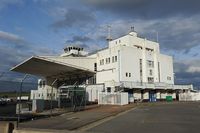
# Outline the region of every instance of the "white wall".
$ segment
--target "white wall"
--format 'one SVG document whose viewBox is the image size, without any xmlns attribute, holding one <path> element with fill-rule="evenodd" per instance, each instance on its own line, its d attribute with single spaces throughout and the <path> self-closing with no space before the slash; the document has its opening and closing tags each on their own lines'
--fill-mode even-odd
<svg viewBox="0 0 200 133">
<path fill-rule="evenodd" d="M 141 98 L 141 92 L 134 92 L 133 94 L 134 100 L 140 100 Z"/>
<path fill-rule="evenodd" d="M 90 85 L 86 86 L 86 91 L 88 100 L 87 98 L 87 100 L 91 102 L 97 102 L 98 100 L 98 96 L 99 92 L 102 92 L 104 88 L 104 85 L 102 84 L 98 84 L 100 85 L 97 84 L 95 85 Z"/>
<path fill-rule="evenodd" d="M 123 92 L 119 93 L 114 93 L 101 92 L 100 91 L 99 96 L 98 100 L 99 98 L 98 103 L 98 104 L 102 104 L 115 105 L 124 105 L 128 104 L 128 93 Z"/>
<path fill-rule="evenodd" d="M 134 47 L 122 46 L 120 50 L 120 54 L 121 58 L 120 63 L 120 81 L 127 81 L 136 82 L 140 82 L 140 68 L 139 61 L 142 55 L 141 56 L 142 51 Z M 126 73 L 128 73 L 128 77 L 127 78 Z M 130 72 L 131 76 L 129 78 L 129 74 Z"/>
<path fill-rule="evenodd" d="M 148 77 L 152 77 L 154 82 L 162 82 L 170 84 L 174 84 L 173 69 L 173 61 L 171 56 L 163 55 L 159 53 L 159 44 L 156 42 L 151 41 L 144 38 L 137 37 L 137 34 L 134 32 L 109 42 L 109 48 L 108 48 L 97 53 L 97 62 L 98 66 L 97 79 L 97 83 L 103 83 L 107 81 L 113 81 L 117 82 L 124 81 L 137 82 L 141 82 L 140 71 L 140 67 L 139 60 L 142 59 L 142 82 L 148 82 Z M 105 59 L 108 57 L 113 58 L 111 57 L 115 55 L 119 56 L 118 57 L 118 62 L 115 63 L 105 64 Z M 148 60 L 153 62 L 154 66 L 153 67 L 149 67 L 147 63 Z M 99 65 L 99 61 L 104 58 L 104 65 Z M 150 75 L 150 71 L 152 71 L 152 75 Z M 131 76 L 129 78 L 129 74 L 130 72 Z M 158 67 L 158 61 L 160 66 Z M 126 73 L 128 73 L 128 76 L 126 76 Z M 160 71 L 160 76 L 159 73 L 159 69 Z"/>
<path fill-rule="evenodd" d="M 118 68 L 119 62 L 119 58 L 118 53 L 119 47 L 113 47 L 115 48 L 111 48 L 103 50 L 97 53 L 97 72 L 96 76 L 97 84 L 100 83 L 104 83 L 106 81 L 112 81 L 110 80 L 118 81 L 119 79 L 118 77 L 119 73 L 118 75 L 119 71 Z M 116 62 L 112 62 L 112 58 L 113 56 L 117 56 L 117 60 Z M 110 63 L 106 64 L 106 58 L 110 58 Z M 104 59 L 104 64 L 102 65 L 100 65 L 100 60 L 101 60 Z"/>
<path fill-rule="evenodd" d="M 183 93 L 180 93 L 179 96 L 179 101 L 200 101 L 200 92 L 187 92 Z"/>
<path fill-rule="evenodd" d="M 164 54 L 159 54 L 158 59 L 158 60 L 160 63 L 160 82 L 162 82 L 170 84 L 174 84 L 174 79 L 173 64 L 173 60 L 171 56 L 163 55 Z M 170 77 L 171 77 L 171 80 L 167 78 Z"/>
<path fill-rule="evenodd" d="M 53 100 L 56 100 L 57 98 L 57 91 L 58 91 L 56 87 L 56 82 L 53 87 L 53 89 L 51 85 L 52 83 L 55 79 L 51 79 L 49 78 L 45 80 L 45 84 L 46 82 L 45 86 L 41 86 L 41 87 L 38 85 L 38 90 L 31 90 L 31 100 L 35 99 L 39 99 L 50 100 L 51 98 L 51 92 L 53 96 Z M 40 79 L 39 79 L 38 83 L 39 83 Z"/>
<path fill-rule="evenodd" d="M 145 91 L 143 94 L 143 99 L 145 100 L 149 99 L 149 91 Z"/>
</svg>

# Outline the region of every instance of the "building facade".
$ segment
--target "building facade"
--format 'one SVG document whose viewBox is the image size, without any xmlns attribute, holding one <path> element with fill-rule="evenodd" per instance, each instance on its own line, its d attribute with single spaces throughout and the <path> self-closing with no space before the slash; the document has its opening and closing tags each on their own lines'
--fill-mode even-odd
<svg viewBox="0 0 200 133">
<path fill-rule="evenodd" d="M 50 99 L 53 94 L 54 99 L 57 99 L 58 95 L 58 88 L 64 85 L 69 86 L 76 84 L 85 87 L 90 99 L 94 100 L 98 100 L 98 92 L 120 92 L 127 92 L 132 99 L 137 100 L 142 100 L 151 101 L 162 100 L 166 98 L 166 96 L 172 96 L 173 99 L 178 99 L 178 94 L 181 91 L 190 90 L 194 89 L 192 85 L 174 85 L 173 57 L 166 55 L 160 53 L 159 43 L 143 38 L 139 37 L 135 31 L 131 31 L 130 33 L 119 38 L 108 41 L 108 47 L 100 50 L 94 53 L 90 53 L 84 52 L 82 48 L 71 46 L 64 49 L 65 53 L 60 56 L 42 56 L 32 57 L 11 69 L 15 71 L 37 75 L 44 77 L 44 81 L 40 80 L 39 85 L 45 81 L 45 85 L 38 88 L 39 89 L 31 92 L 31 99 Z"/>
</svg>

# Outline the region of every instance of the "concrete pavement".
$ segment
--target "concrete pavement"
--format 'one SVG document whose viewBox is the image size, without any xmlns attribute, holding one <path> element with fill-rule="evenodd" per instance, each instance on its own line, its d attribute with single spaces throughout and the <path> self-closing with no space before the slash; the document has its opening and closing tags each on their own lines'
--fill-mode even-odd
<svg viewBox="0 0 200 133">
<path fill-rule="evenodd" d="M 110 120 L 104 123 L 90 129 L 87 130 L 90 132 L 115 133 L 129 132 L 140 133 L 155 133 L 159 132 L 166 133 L 189 133 L 187 132 L 195 133 L 199 133 L 200 131 L 200 102 L 176 102 L 178 103 L 160 104 L 154 104 L 147 106 L 140 107 L 125 114 Z"/>
<path fill-rule="evenodd" d="M 28 122 L 20 123 L 19 126 L 21 129 L 26 128 L 39 129 L 43 129 L 62 130 L 74 130 L 89 124 L 94 122 L 119 113 L 127 110 L 131 108 L 135 107 L 135 104 L 129 104 L 131 105 L 121 106 L 112 106 L 108 105 L 104 106 L 100 106 L 96 108 L 94 108 L 84 111 L 82 111 L 74 113 L 68 113 L 53 117 L 42 119 L 30 121 Z"/>
</svg>

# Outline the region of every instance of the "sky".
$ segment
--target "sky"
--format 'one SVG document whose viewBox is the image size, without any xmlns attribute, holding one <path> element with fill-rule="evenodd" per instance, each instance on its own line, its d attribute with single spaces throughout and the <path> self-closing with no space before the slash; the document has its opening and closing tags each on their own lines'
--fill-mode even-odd
<svg viewBox="0 0 200 133">
<path fill-rule="evenodd" d="M 198 87 L 200 87 L 200 9 L 200 0 L 0 0 L 0 73 L 4 72 L 9 73 L 10 68 L 30 57 L 34 55 L 58 55 L 62 53 L 64 47 L 70 44 L 78 44 L 82 46 L 90 52 L 107 46 L 106 38 L 107 34 L 107 27 L 111 25 L 111 34 L 113 38 L 116 38 L 126 34 L 130 31 L 130 27 L 134 26 L 135 29 L 139 35 L 151 40 L 156 40 L 158 35 L 158 40 L 160 44 L 161 53 L 173 56 L 174 62 L 175 80 L 177 84 L 193 84 Z M 16 80 L 16 77 L 11 74 L 7 74 L 7 76 L 2 76 L 1 78 L 7 77 L 11 80 Z"/>
</svg>

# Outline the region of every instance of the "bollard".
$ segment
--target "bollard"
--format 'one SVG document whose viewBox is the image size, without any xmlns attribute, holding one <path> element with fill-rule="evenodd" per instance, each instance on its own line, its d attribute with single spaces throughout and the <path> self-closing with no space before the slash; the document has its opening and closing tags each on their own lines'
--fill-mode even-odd
<svg viewBox="0 0 200 133">
<path fill-rule="evenodd" d="M 14 124 L 9 122 L 0 122 L 0 133 L 12 133 L 14 129 Z"/>
</svg>

